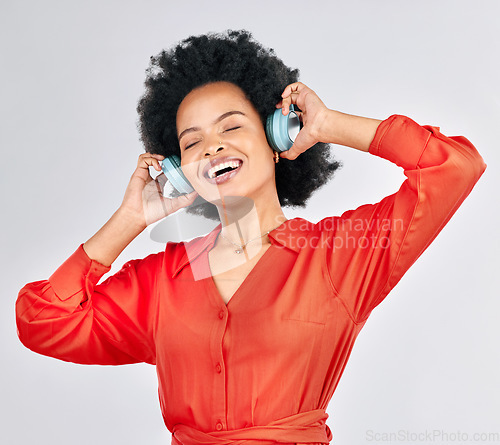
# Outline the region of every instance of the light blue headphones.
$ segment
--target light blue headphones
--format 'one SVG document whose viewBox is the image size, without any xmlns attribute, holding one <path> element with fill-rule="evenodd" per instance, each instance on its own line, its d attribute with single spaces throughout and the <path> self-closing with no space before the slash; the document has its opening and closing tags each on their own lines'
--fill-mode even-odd
<svg viewBox="0 0 500 445">
<path fill-rule="evenodd" d="M 299 111 L 297 107 L 292 104 L 289 112 L 285 117 L 282 113 L 282 109 L 276 109 L 272 114 L 268 116 L 266 123 L 266 134 L 269 144 L 275 151 L 280 152 L 289 150 L 292 146 L 295 139 L 301 128 L 301 123 L 298 115 L 295 111 Z M 164 159 L 160 164 L 164 173 L 175 189 L 182 193 L 189 193 L 195 191 L 184 175 L 181 168 L 181 161 L 179 155 L 172 155 Z"/>
<path fill-rule="evenodd" d="M 287 151 L 292 147 L 293 143 L 301 128 L 301 125 L 299 117 L 295 111 L 299 111 L 295 105 L 291 104 L 288 115 L 285 117 L 282 113 L 282 109 L 276 109 L 272 114 L 268 116 L 266 123 L 266 135 L 269 143 L 274 150 L 280 152 Z"/>
<path fill-rule="evenodd" d="M 194 190 L 183 173 L 181 167 L 181 158 L 177 155 L 172 155 L 165 158 L 160 164 L 165 175 L 171 183 L 175 189 L 182 193 L 190 193 Z"/>
</svg>

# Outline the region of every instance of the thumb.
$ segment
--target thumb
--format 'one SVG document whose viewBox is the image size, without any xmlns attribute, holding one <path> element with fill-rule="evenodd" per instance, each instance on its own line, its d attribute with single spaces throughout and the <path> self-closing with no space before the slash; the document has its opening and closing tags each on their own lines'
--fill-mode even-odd
<svg viewBox="0 0 500 445">
<path fill-rule="evenodd" d="M 309 140 L 305 133 L 301 130 L 298 134 L 292 146 L 289 150 L 282 153 L 282 156 L 290 160 L 296 159 L 299 155 L 307 150 L 311 145 Z"/>
</svg>

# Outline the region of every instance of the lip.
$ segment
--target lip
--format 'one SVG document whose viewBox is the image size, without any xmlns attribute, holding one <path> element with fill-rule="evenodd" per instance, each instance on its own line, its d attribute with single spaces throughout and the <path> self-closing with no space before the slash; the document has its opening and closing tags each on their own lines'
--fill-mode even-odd
<svg viewBox="0 0 500 445">
<path fill-rule="evenodd" d="M 239 164 L 241 165 L 237 168 L 231 171 L 225 173 L 221 175 L 214 178 L 209 178 L 207 177 L 205 178 L 209 183 L 213 184 L 220 185 L 228 181 L 236 175 L 238 174 L 243 164 Z"/>
<path fill-rule="evenodd" d="M 222 163 L 232 161 L 240 161 L 241 163 L 240 167 L 234 171 L 239 171 L 240 168 L 243 163 L 243 160 L 239 158 L 231 156 L 224 156 L 226 157 L 222 157 L 214 159 L 207 163 L 203 169 L 203 175 L 205 179 L 209 180 L 209 182 L 216 181 L 213 181 L 217 178 L 212 179 L 208 177 L 208 171 L 212 168 Z"/>
</svg>

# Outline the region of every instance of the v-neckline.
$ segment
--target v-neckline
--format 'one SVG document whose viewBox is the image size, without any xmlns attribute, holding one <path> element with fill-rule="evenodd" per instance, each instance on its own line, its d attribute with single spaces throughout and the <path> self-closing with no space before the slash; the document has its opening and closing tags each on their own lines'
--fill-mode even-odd
<svg viewBox="0 0 500 445">
<path fill-rule="evenodd" d="M 207 281 L 212 294 L 218 304 L 222 303 L 227 308 L 229 305 L 234 306 L 233 302 L 245 289 L 254 278 L 256 274 L 256 270 L 263 267 L 263 263 L 268 261 L 269 257 L 272 255 L 271 251 L 274 253 L 275 247 L 272 243 L 262 255 L 235 291 L 227 303 L 224 300 L 223 296 L 219 291 L 213 277 L 209 260 L 209 250 L 205 251 L 204 259 L 206 263 L 209 274 Z"/>
</svg>

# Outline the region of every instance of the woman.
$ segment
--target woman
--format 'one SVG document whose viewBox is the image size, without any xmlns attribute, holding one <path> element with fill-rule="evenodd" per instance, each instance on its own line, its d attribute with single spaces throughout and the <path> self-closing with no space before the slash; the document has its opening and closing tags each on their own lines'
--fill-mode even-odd
<svg viewBox="0 0 500 445">
<path fill-rule="evenodd" d="M 190 38 L 152 59 L 145 94 L 139 103 L 140 129 L 147 153 L 141 155 L 119 209 L 97 233 L 80 247 L 48 280 L 27 284 L 20 292 L 16 307 L 20 340 L 35 352 L 78 363 L 113 364 L 144 362 L 157 365 L 162 414 L 175 444 L 282 443 L 328 443 L 332 437 L 324 413 L 342 374 L 357 336 L 371 312 L 384 298 L 457 210 L 487 166 L 473 146 L 465 137 L 446 137 L 435 127 L 421 126 L 405 116 L 394 115 L 383 121 L 344 114 L 326 107 L 315 92 L 298 81 L 298 71 L 287 68 L 275 55 L 242 31 Z M 340 144 L 380 156 L 402 167 L 407 177 L 398 192 L 373 205 L 365 205 L 336 217 L 326 217 L 316 224 L 301 218 L 286 219 L 281 206 L 303 206 L 314 190 L 326 183 L 340 164 L 330 159 L 328 143 Z M 149 224 L 194 203 L 190 211 L 221 220 L 211 233 L 184 243 L 167 243 L 165 251 L 126 263 L 118 273 L 97 284 L 121 251 Z M 303 126 L 289 152 L 274 153 L 267 140 L 263 122 L 276 106 L 286 115 L 291 104 L 297 105 Z M 163 174 L 153 181 L 148 167 L 161 171 L 160 160 L 175 153 L 181 156 L 183 172 L 196 191 L 182 196 L 162 197 Z M 223 160 L 235 170 L 213 179 Z"/>
</svg>

